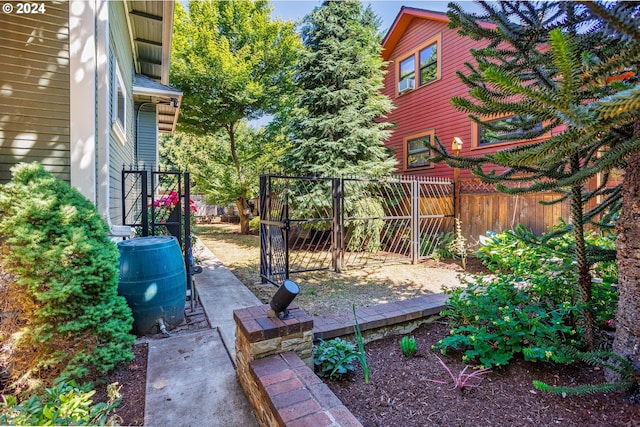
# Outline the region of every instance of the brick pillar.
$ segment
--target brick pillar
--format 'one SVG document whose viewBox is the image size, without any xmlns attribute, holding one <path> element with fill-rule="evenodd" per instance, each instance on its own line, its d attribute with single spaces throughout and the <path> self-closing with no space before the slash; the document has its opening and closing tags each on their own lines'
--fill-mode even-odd
<svg viewBox="0 0 640 427">
<path fill-rule="evenodd" d="M 254 360 L 277 354 L 291 351 L 297 353 L 307 366 L 313 370 L 313 319 L 295 305 L 289 307 L 291 319 L 283 320 L 269 315 L 270 306 L 266 304 L 242 309 L 234 310 L 234 318 L 236 325 L 236 373 L 243 388 L 250 400 L 253 393 L 258 389 L 249 369 L 249 363 Z"/>
</svg>

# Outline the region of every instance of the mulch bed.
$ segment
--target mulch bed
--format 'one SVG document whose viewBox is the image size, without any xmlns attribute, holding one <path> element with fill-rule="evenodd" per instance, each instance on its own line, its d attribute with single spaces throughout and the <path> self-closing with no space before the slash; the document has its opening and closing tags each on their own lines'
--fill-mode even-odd
<svg viewBox="0 0 640 427">
<path fill-rule="evenodd" d="M 129 426 L 140 426 L 144 424 L 144 415 L 146 391 L 146 380 L 148 343 L 141 343 L 133 346 L 133 351 L 135 358 L 131 361 L 120 366 L 105 378 L 105 383 L 97 386 L 94 398 L 94 402 L 104 402 L 108 400 L 106 389 L 107 385 L 116 382 L 121 386 L 119 391 L 122 396 L 120 404 L 113 413 L 117 418 L 120 425 Z"/>
<path fill-rule="evenodd" d="M 532 380 L 540 380 L 553 385 L 576 385 L 604 382 L 603 370 L 582 364 L 566 366 L 526 362 L 521 359 L 514 360 L 506 367 L 483 375 L 478 387 L 455 389 L 449 375 L 438 361 L 431 346 L 449 333 L 449 327 L 444 321 L 422 326 L 409 335 L 415 336 L 418 346 L 418 355 L 413 358 L 404 358 L 398 342 L 401 336 L 388 337 L 365 345 L 367 360 L 371 373 L 370 384 L 365 385 L 361 366 L 357 366 L 356 371 L 343 381 L 326 381 L 329 387 L 365 426 L 493 426 L 550 426 L 631 427 L 640 426 L 640 397 L 621 392 L 564 397 L 535 390 Z M 465 367 L 460 354 L 448 354 L 442 358 L 456 376 Z M 448 384 L 439 384 L 428 380 L 446 381 Z"/>
</svg>

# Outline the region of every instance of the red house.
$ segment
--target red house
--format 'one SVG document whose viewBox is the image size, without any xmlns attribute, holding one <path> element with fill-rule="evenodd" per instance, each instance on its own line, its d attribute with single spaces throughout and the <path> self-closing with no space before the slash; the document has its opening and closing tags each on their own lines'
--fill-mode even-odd
<svg viewBox="0 0 640 427">
<path fill-rule="evenodd" d="M 403 6 L 383 41 L 383 59 L 388 62 L 383 91 L 397 107 L 388 115 L 387 120 L 395 125 L 391 136 L 386 143 L 397 155 L 397 173 L 418 176 L 454 178 L 454 170 L 444 163 L 435 164 L 429 161 L 430 155 L 429 144 L 436 137 L 451 151 L 453 142 L 461 143 L 459 155 L 476 157 L 524 142 L 512 143 L 500 142 L 470 119 L 467 114 L 454 108 L 450 101 L 453 96 L 466 96 L 468 89 L 456 75 L 457 71 L 466 72 L 464 62 L 474 62 L 470 49 L 483 47 L 483 42 L 459 36 L 456 31 L 448 28 L 449 18 L 443 13 Z M 461 170 L 456 193 L 456 216 L 460 217 L 464 234 L 474 240 L 488 230 L 501 231 L 521 223 L 538 233 L 543 232 L 560 217 L 568 218 L 568 205 L 543 206 L 537 202 L 542 199 L 549 201 L 556 197 L 551 194 L 513 196 L 497 193 L 493 187 L 481 184 L 466 170 Z M 486 120 L 509 120 L 509 117 L 491 117 Z"/>
<path fill-rule="evenodd" d="M 457 31 L 448 28 L 449 18 L 443 13 L 403 6 L 383 42 L 383 59 L 389 63 L 383 91 L 397 106 L 388 116 L 388 120 L 396 125 L 387 145 L 395 151 L 398 160 L 397 171 L 402 174 L 444 177 L 453 177 L 453 170 L 444 163 L 436 164 L 430 163 L 428 145 L 436 135 L 445 146 L 450 148 L 455 138 L 462 143 L 460 154 L 464 155 L 477 156 L 496 151 L 506 145 L 493 140 L 468 118 L 467 113 L 456 110 L 451 104 L 450 99 L 455 96 L 465 96 L 468 89 L 456 75 L 457 71 L 465 71 L 464 62 L 474 62 L 469 49 L 483 47 L 482 43 L 458 36 Z M 464 178 L 471 176 L 467 171 L 461 171 Z"/>
</svg>

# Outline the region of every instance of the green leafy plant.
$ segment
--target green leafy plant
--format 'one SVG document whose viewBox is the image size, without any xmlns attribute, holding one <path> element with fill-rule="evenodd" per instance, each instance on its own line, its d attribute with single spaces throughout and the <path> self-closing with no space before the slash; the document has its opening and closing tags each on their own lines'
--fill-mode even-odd
<svg viewBox="0 0 640 427">
<path fill-rule="evenodd" d="M 403 336 L 399 341 L 399 344 L 402 350 L 404 356 L 408 358 L 412 357 L 416 354 L 417 350 L 417 345 L 416 341 L 414 337 Z"/>
<path fill-rule="evenodd" d="M 258 232 L 260 229 L 260 217 L 256 216 L 249 221 L 249 230 L 253 232 Z"/>
<path fill-rule="evenodd" d="M 436 355 L 436 357 L 440 363 L 448 373 L 453 383 L 453 388 L 456 389 L 457 388 L 461 390 L 467 387 L 478 387 L 480 384 L 473 384 L 469 382 L 476 379 L 477 379 L 481 376 L 492 371 L 488 368 L 484 368 L 475 370 L 470 373 L 465 373 L 470 366 L 466 366 L 458 375 L 455 375 L 449 367 L 445 363 L 441 358 Z M 447 382 L 445 381 L 430 379 L 426 380 L 428 381 L 443 384 L 447 384 Z"/>
<path fill-rule="evenodd" d="M 438 233 L 433 236 L 425 235 L 424 234 L 420 242 L 420 256 L 429 256 L 438 262 L 442 259 L 450 259 L 454 258 L 454 254 L 449 249 L 451 244 L 455 239 L 455 235 L 452 231 L 447 233 Z"/>
<path fill-rule="evenodd" d="M 558 286 L 550 290 L 557 301 L 572 301 L 577 298 L 572 290 L 577 287 L 577 278 L 574 265 L 573 236 L 568 234 L 557 234 L 558 229 L 563 229 L 565 225 L 561 224 L 542 236 L 537 236 L 522 225 L 500 234 L 490 236 L 477 251 L 477 255 L 490 270 L 496 273 L 511 274 L 524 281 L 545 276 Z M 607 326 L 615 316 L 618 295 L 614 286 L 617 282 L 617 262 L 609 256 L 602 256 L 611 252 L 615 253 L 615 234 L 590 232 L 585 238 L 590 252 L 591 273 L 593 278 L 590 308 L 598 325 Z"/>
<path fill-rule="evenodd" d="M 571 290 L 564 287 L 560 277 L 553 280 L 543 276 L 524 281 L 512 276 L 498 275 L 492 278 L 477 279 L 467 282 L 467 287 L 447 290 L 449 308 L 442 313 L 447 315 L 452 326 L 451 334 L 438 342 L 434 347 L 445 354 L 447 349 L 455 349 L 463 351 L 463 361 L 476 360 L 485 366 L 502 366 L 507 364 L 515 354 L 522 353 L 526 360 L 542 360 L 563 363 L 572 359 L 556 349 L 561 344 L 576 346 L 580 344 L 579 332 L 572 322 L 579 311 L 577 305 L 571 303 Z M 537 352 L 524 352 L 529 348 L 536 348 Z"/>
<path fill-rule="evenodd" d="M 15 396 L 3 396 L 3 400 L 0 404 L 0 425 L 27 425 L 31 426 L 54 425 L 117 425 L 115 417 L 108 416 L 119 404 L 120 397 L 116 383 L 109 385 L 108 390 L 109 401 L 94 404 L 92 400 L 96 390 L 87 391 L 77 386 L 74 381 L 60 382 L 51 388 L 46 388 L 42 394 L 38 394 L 19 402 Z"/>
<path fill-rule="evenodd" d="M 355 370 L 351 362 L 354 360 L 355 348 L 352 344 L 340 338 L 335 338 L 329 341 L 325 341 L 321 340 L 320 343 L 313 348 L 313 359 L 317 374 L 321 377 L 326 377 L 332 380 L 342 379 L 347 373 Z"/>
<path fill-rule="evenodd" d="M 133 320 L 125 299 L 117 294 L 119 270 L 117 246 L 108 238 L 108 227 L 91 202 L 66 183 L 53 177 L 39 163 L 19 165 L 13 168 L 13 180 L 0 188 L 0 247 L 2 267 L 16 279 L 1 289 L 4 298 L 14 301 L 13 307 L 19 319 L 13 326 L 2 323 L 0 333 L 6 338 L 0 362 L 11 368 L 12 385 L 16 390 L 33 389 L 41 385 L 50 386 L 55 378 L 82 379 L 111 370 L 120 362 L 133 359 L 131 348 L 135 338 L 130 332 Z"/>
</svg>

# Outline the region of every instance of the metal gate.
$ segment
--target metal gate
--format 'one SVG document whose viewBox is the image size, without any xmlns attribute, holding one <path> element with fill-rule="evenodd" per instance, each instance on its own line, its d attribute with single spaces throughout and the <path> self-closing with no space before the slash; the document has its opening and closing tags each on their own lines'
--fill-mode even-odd
<svg viewBox="0 0 640 427">
<path fill-rule="evenodd" d="M 347 268 L 357 268 L 369 265 L 394 262 L 416 262 L 430 256 L 438 248 L 445 233 L 453 231 L 454 221 L 454 185 L 449 179 L 422 179 L 413 177 L 381 180 L 346 178 L 296 177 L 281 175 L 263 175 L 260 180 L 261 258 L 261 276 L 263 281 L 278 284 L 296 273 L 318 270 L 331 270 L 339 272 Z"/>
<path fill-rule="evenodd" d="M 191 233 L 190 177 L 188 172 L 160 170 L 152 170 L 131 167 L 122 169 L 122 212 L 123 224 L 134 228 L 137 237 L 141 237 L 161 235 L 170 235 L 177 238 L 182 249 L 185 263 L 187 285 L 190 296 L 195 294 L 192 284 L 192 275 L 200 271 L 194 264 L 191 246 L 192 242 Z M 191 301 L 191 309 L 193 310 L 195 296 Z"/>
</svg>

